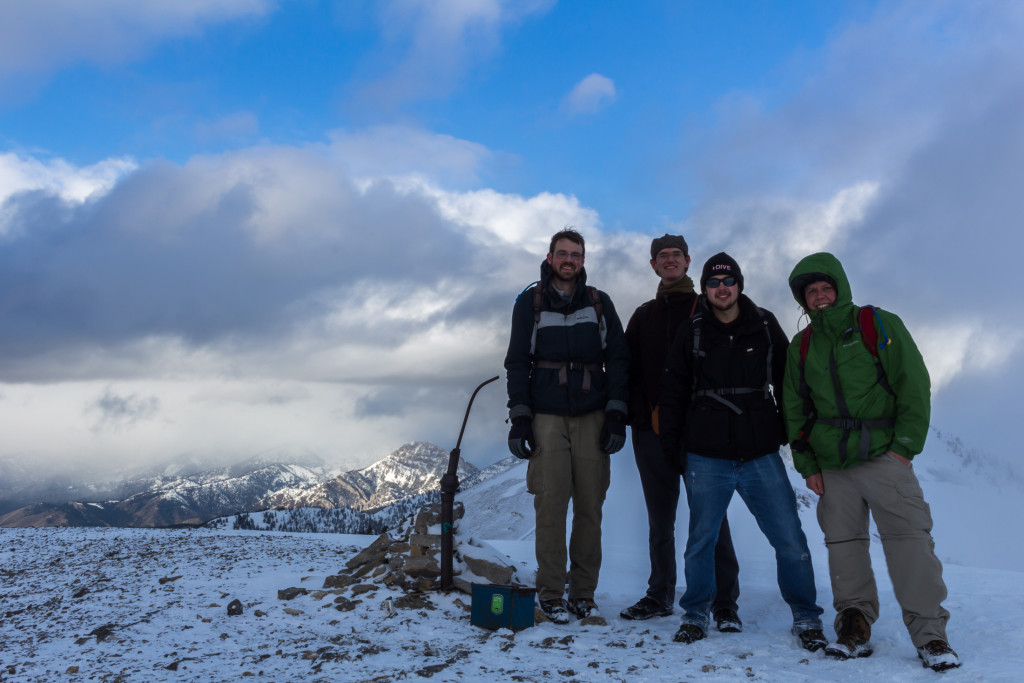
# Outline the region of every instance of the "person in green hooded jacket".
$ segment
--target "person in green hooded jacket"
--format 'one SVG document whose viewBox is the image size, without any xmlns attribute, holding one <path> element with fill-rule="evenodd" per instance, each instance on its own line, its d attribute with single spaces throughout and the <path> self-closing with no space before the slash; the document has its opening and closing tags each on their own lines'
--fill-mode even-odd
<svg viewBox="0 0 1024 683">
<path fill-rule="evenodd" d="M 931 534 L 932 518 L 911 462 L 924 448 L 930 417 L 930 379 L 922 356 L 902 320 L 892 313 L 876 309 L 873 322 L 878 338 L 877 355 L 871 352 L 860 329 L 859 307 L 854 305 L 849 281 L 839 261 L 830 253 L 817 253 L 801 259 L 788 278 L 793 295 L 811 320 L 809 336 L 799 332 L 789 346 L 783 391 L 785 420 L 795 468 L 805 479 L 807 487 L 819 496 L 817 515 L 828 549 L 837 639 L 826 648 L 826 655 L 840 660 L 871 655 L 870 634 L 880 608 L 870 560 L 869 510 L 877 525 L 895 594 L 907 629 L 924 665 L 938 671 L 960 666 L 957 654 L 949 647 L 945 629 L 950 613 L 940 604 L 948 596 Z"/>
</svg>

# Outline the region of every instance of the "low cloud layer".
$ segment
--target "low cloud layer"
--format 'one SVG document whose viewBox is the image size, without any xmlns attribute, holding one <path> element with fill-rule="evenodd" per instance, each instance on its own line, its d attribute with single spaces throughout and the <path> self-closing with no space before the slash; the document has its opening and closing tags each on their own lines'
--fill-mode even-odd
<svg viewBox="0 0 1024 683">
<path fill-rule="evenodd" d="M 349 127 L 324 134 L 324 143 L 258 146 L 174 162 L 112 158 L 87 166 L 26 152 L 0 154 L 0 457 L 47 463 L 94 458 L 129 468 L 143 458 L 244 458 L 282 443 L 297 443 L 340 465 L 363 466 L 409 439 L 425 439 L 452 447 L 472 387 L 502 370 L 513 300 L 535 278 L 551 233 L 572 224 L 588 238 L 587 267 L 593 283 L 610 293 L 624 323 L 657 284 L 647 262 L 650 239 L 666 231 L 686 234 L 697 273 L 707 256 L 724 249 L 740 260 L 750 297 L 775 312 L 790 334 L 803 324 L 785 280 L 798 258 L 817 250 L 833 251 L 848 270 L 856 301 L 893 310 L 908 323 L 926 356 L 933 378 L 937 416 L 982 445 L 1012 443 L 1007 420 L 990 416 L 1016 402 L 1024 351 L 1020 269 L 1013 263 L 1024 239 L 1016 228 L 1024 211 L 1017 181 L 1024 152 L 1024 61 L 1017 38 L 1024 33 L 1024 12 L 1011 2 L 886 4 L 794 63 L 772 100 L 737 91 L 719 101 L 712 121 L 660 133 L 680 150 L 676 179 L 663 167 L 646 169 L 652 182 L 695 189 L 692 214 L 641 228 L 612 227 L 587 201 L 554 188 L 524 195 L 481 186 L 503 155 L 479 143 L 410 123 Z M 467 61 L 488 50 L 498 28 L 547 11 L 548 3 L 482 3 L 445 17 L 425 3 L 381 4 L 378 21 L 411 6 L 392 27 L 408 58 L 366 80 L 383 101 L 412 101 L 453 87 Z M 500 381 L 481 392 L 463 448 L 472 461 L 486 463 L 504 454 L 504 389 Z M 622 95 L 606 77 L 579 84 L 579 112 Z M 430 84 L 415 63 L 439 39 L 447 48 L 432 56 Z M 260 15 L 268 6 L 245 2 L 220 6 L 223 11 Z M 256 122 L 244 116 L 230 123 L 252 132 Z M 421 32 L 434 25 L 445 29 L 436 37 Z"/>
<path fill-rule="evenodd" d="M 428 438 L 441 408 L 451 410 L 469 386 L 501 370 L 506 323 L 515 295 L 536 276 L 548 236 L 568 223 L 590 229 L 596 217 L 571 198 L 552 194 L 529 198 L 486 192 L 455 193 L 425 182 L 419 174 L 372 178 L 347 135 L 334 144 L 305 147 L 269 147 L 193 159 L 181 167 L 158 161 L 124 173 L 113 187 L 78 202 L 44 181 L 10 194 L 0 207 L 7 222 L 0 255 L 0 378 L 15 388 L 22 407 L 3 412 L 12 423 L 51 393 L 71 391 L 84 403 L 57 403 L 50 416 L 70 433 L 106 434 L 80 448 L 117 451 L 148 430 L 163 447 L 194 451 L 228 440 L 229 425 L 239 422 L 236 443 L 260 450 L 281 441 L 318 442 L 328 460 L 379 444 L 380 430 L 393 431 L 390 448 L 407 439 Z M 437 165 L 448 150 L 459 168 L 468 144 L 439 135 L 431 146 Z M 31 435 L 19 428 L 9 447 L 59 451 L 68 446 L 63 438 L 33 445 Z M 252 414 L 279 414 L 258 428 L 241 425 L 246 405 Z M 108 442 L 114 431 L 126 438 L 117 446 Z M 174 429 L 190 436 L 167 438 Z"/>
</svg>

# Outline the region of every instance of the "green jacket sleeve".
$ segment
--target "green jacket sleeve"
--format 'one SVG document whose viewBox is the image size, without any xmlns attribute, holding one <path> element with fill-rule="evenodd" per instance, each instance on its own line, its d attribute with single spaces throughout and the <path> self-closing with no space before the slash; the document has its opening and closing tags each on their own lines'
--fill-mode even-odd
<svg viewBox="0 0 1024 683">
<path fill-rule="evenodd" d="M 879 351 L 879 356 L 888 381 L 896 396 L 896 410 L 893 440 L 888 448 L 910 460 L 924 449 L 930 420 L 930 378 L 922 356 L 911 335 L 899 317 L 886 311 L 878 311 L 885 333 L 891 342 Z"/>
</svg>

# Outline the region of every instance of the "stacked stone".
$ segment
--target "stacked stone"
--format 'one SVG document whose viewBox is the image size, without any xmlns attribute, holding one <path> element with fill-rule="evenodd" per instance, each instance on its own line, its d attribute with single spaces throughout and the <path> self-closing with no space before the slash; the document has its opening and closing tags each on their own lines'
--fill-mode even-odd
<svg viewBox="0 0 1024 683">
<path fill-rule="evenodd" d="M 441 517 L 441 504 L 434 504 L 420 510 L 395 531 L 395 539 L 385 531 L 366 548 L 346 562 L 346 570 L 325 580 L 324 589 L 342 589 L 369 581 L 409 593 L 421 593 L 440 589 Z M 478 582 L 483 581 L 504 585 L 510 583 L 515 572 L 513 567 L 475 556 L 484 553 L 474 552 L 474 542 L 470 539 L 464 541 L 458 534 L 458 521 L 465 516 L 464 506 L 456 501 L 453 511 L 455 523 L 453 577 L 454 587 L 470 595 L 472 582 L 461 576 L 466 568 Z"/>
</svg>

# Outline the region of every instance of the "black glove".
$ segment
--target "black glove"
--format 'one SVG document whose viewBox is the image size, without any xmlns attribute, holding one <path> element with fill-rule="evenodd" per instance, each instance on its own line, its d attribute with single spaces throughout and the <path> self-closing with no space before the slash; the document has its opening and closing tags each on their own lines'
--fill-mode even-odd
<svg viewBox="0 0 1024 683">
<path fill-rule="evenodd" d="M 610 410 L 605 413 L 605 418 L 599 439 L 601 450 L 608 454 L 616 453 L 624 447 L 626 438 L 626 426 L 627 416 L 622 412 L 618 410 Z"/>
<path fill-rule="evenodd" d="M 513 419 L 508 438 L 508 444 L 510 452 L 517 457 L 521 459 L 528 459 L 533 456 L 534 442 L 534 435 L 532 427 L 532 418 L 527 416 L 520 416 Z"/>
<path fill-rule="evenodd" d="M 677 473 L 680 475 L 685 475 L 687 459 L 685 447 L 679 444 L 663 444 L 663 456 L 665 465 L 669 471 Z"/>
</svg>

